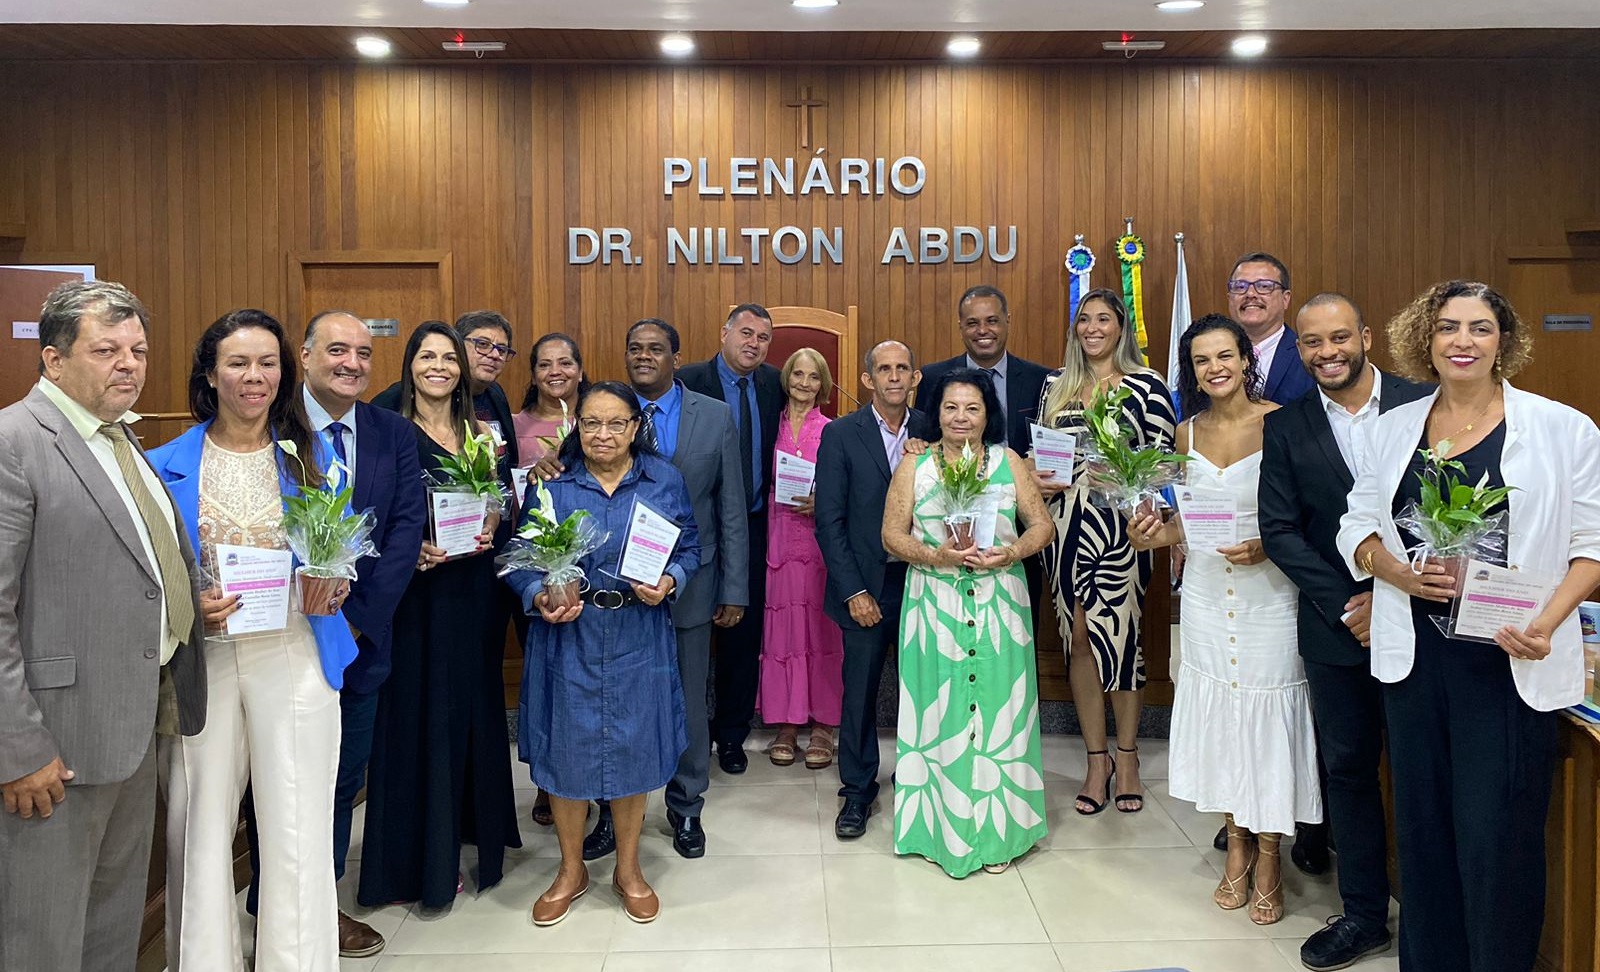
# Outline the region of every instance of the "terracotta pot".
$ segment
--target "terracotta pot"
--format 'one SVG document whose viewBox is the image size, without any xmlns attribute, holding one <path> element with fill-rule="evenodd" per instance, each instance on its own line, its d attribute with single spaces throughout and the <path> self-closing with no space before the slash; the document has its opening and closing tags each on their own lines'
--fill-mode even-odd
<svg viewBox="0 0 1600 972">
<path fill-rule="evenodd" d="M 1466 571 L 1469 558 L 1465 556 L 1439 556 L 1430 554 L 1424 557 L 1422 562 L 1424 567 L 1435 564 L 1443 567 L 1445 571 L 1454 580 L 1456 592 L 1460 592 L 1464 584 Z"/>
<path fill-rule="evenodd" d="M 295 575 L 301 612 L 308 616 L 329 616 L 336 613 L 330 604 L 346 582 L 343 577 L 323 577 L 306 573 L 302 567 Z"/>
<path fill-rule="evenodd" d="M 955 549 L 964 550 L 972 548 L 975 543 L 975 520 L 970 515 L 946 518 L 945 523 Z"/>
</svg>

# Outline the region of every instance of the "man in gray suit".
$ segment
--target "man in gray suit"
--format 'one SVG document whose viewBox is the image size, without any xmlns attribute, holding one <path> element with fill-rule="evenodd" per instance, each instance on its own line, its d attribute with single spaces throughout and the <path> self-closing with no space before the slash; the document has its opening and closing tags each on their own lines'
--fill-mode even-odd
<svg viewBox="0 0 1600 972">
<path fill-rule="evenodd" d="M 41 380 L 25 399 L 0 411 L 0 793 L 0 970 L 129 970 L 136 964 L 156 803 L 155 733 L 197 734 L 204 724 L 206 696 L 202 619 L 188 540 L 169 494 L 144 457 L 127 423 L 146 378 L 148 313 L 136 297 L 119 284 L 80 281 L 53 290 L 40 313 Z"/>
<path fill-rule="evenodd" d="M 646 441 L 672 461 L 685 478 L 701 543 L 701 567 L 672 605 L 686 709 L 688 746 L 666 791 L 667 814 L 674 847 L 683 858 L 703 857 L 706 839 L 700 820 L 709 779 L 711 743 L 707 697 L 712 619 L 717 612 L 737 623 L 748 604 L 748 511 L 738 436 L 728 404 L 688 390 L 676 380 L 680 343 L 678 332 L 667 322 L 651 318 L 631 325 L 626 340 L 626 368 L 644 413 Z M 598 823 L 584 842 L 584 858 L 591 860 L 611 853 L 616 845 L 608 808 L 603 806 Z"/>
</svg>

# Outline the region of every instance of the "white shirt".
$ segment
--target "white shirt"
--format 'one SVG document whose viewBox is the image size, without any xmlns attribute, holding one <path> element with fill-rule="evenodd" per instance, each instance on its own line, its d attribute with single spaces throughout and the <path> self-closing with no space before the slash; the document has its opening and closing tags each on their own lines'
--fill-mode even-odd
<svg viewBox="0 0 1600 972">
<path fill-rule="evenodd" d="M 302 386 L 302 396 L 311 429 L 326 442 L 330 440 L 332 433 L 326 433 L 327 426 L 336 421 L 341 422 L 346 428 L 343 437 L 347 458 L 346 462 L 351 482 L 355 480 L 357 452 L 356 448 L 357 436 L 356 409 L 352 406 L 343 416 L 332 416 L 315 398 L 307 387 Z"/>
<path fill-rule="evenodd" d="M 1254 351 L 1256 356 L 1259 379 L 1256 391 L 1261 392 L 1265 387 L 1277 351 L 1281 343 L 1282 337 L 1287 329 L 1285 325 L 1280 324 L 1278 328 L 1273 334 L 1254 346 Z"/>
<path fill-rule="evenodd" d="M 160 607 L 159 629 L 162 637 L 160 657 L 162 665 L 169 663 L 179 642 L 169 630 L 164 587 L 148 528 L 116 459 L 113 443 L 98 431 L 103 423 L 86 408 L 49 380 L 41 377 L 37 387 L 63 414 L 82 437 L 89 450 L 104 471 L 125 506 L 134 525 L 150 572 L 162 594 L 156 600 Z M 141 459 L 136 464 L 144 486 L 159 508 L 166 525 L 177 544 L 176 520 L 164 486 L 149 463 Z M 140 416 L 130 411 L 119 418 L 121 422 L 136 422 Z"/>
<path fill-rule="evenodd" d="M 892 430 L 883 416 L 879 413 L 874 404 L 870 406 L 875 420 L 879 428 L 888 463 L 892 474 L 897 470 L 904 453 L 904 448 L 908 437 L 909 423 L 909 410 L 903 418 L 898 432 Z"/>
<path fill-rule="evenodd" d="M 1573 558 L 1600 559 L 1600 431 L 1589 417 L 1570 407 L 1503 383 L 1507 431 L 1500 465 L 1505 482 L 1518 487 L 1510 501 L 1507 560 L 1514 566 L 1564 577 Z M 1391 512 L 1392 498 L 1406 474 L 1438 392 L 1416 401 L 1389 409 L 1373 424 L 1370 463 L 1358 475 L 1337 535 L 1338 547 L 1356 581 L 1368 577 L 1354 558 L 1357 547 L 1370 536 L 1377 534 L 1390 554 L 1404 561 L 1409 558 Z M 1584 664 L 1577 612 L 1564 619 L 1550 636 L 1551 654 L 1542 660 L 1509 659 L 1520 698 L 1537 711 L 1550 711 L 1578 703 L 1584 697 Z M 1411 673 L 1416 650 L 1410 600 L 1400 588 L 1380 581 L 1374 587 L 1371 628 L 1371 666 L 1373 675 L 1384 683 L 1397 683 Z"/>
<path fill-rule="evenodd" d="M 1379 413 L 1382 373 L 1374 366 L 1370 365 L 1373 375 L 1373 385 L 1369 398 L 1354 414 L 1332 399 L 1318 385 L 1318 392 L 1339 450 L 1353 477 L 1358 476 L 1367 465 L 1370 453 L 1371 428 Z"/>
</svg>

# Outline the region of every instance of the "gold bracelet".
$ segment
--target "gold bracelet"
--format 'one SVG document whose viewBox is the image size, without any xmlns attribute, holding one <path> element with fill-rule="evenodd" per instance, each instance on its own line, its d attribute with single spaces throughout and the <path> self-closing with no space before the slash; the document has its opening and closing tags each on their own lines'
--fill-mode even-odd
<svg viewBox="0 0 1600 972">
<path fill-rule="evenodd" d="M 1374 559 L 1376 550 L 1369 550 L 1369 552 L 1358 560 L 1358 564 L 1364 573 L 1375 577 L 1374 564 Z"/>
</svg>

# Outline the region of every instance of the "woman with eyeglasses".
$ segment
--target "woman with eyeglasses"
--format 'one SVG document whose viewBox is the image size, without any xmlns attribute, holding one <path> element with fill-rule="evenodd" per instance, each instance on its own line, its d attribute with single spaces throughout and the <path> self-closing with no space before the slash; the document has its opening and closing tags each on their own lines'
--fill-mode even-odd
<svg viewBox="0 0 1600 972">
<path fill-rule="evenodd" d="M 612 886 L 629 920 L 645 924 L 660 915 L 660 901 L 642 873 L 638 851 L 647 794 L 671 781 L 687 742 L 684 695 L 678 671 L 677 644 L 668 604 L 700 566 L 699 541 L 687 487 L 677 469 L 642 441 L 639 400 L 629 387 L 615 381 L 595 384 L 580 397 L 574 433 L 563 441 L 558 457 L 564 471 L 546 484 L 558 520 L 584 510 L 606 539 L 579 563 L 587 582 L 579 603 L 563 607 L 552 603 L 540 571 L 518 569 L 505 578 L 531 620 L 519 713 L 519 756 L 529 766 L 533 781 L 550 795 L 562 862 L 553 883 L 532 905 L 534 925 L 552 926 L 565 918 L 576 899 L 588 891 L 589 877 L 582 854 L 589 801 L 610 800 L 617 854 Z M 616 575 L 639 506 L 645 506 L 681 529 L 662 575 L 652 584 L 631 582 Z"/>
<path fill-rule="evenodd" d="M 505 849 L 520 846 L 504 713 L 503 661 L 505 624 L 491 546 L 501 512 L 492 509 L 478 537 L 477 552 L 451 558 L 425 540 L 411 580 L 393 617 L 392 670 L 380 689 L 368 783 L 358 901 L 369 908 L 397 901 L 419 901 L 424 908 L 445 908 L 462 889 L 460 852 L 464 842 L 477 845 L 476 888 L 481 891 L 495 885 L 503 876 Z M 461 452 L 467 432 L 482 434 L 483 426 L 474 418 L 466 378 L 468 353 L 454 329 L 442 321 L 426 321 L 412 332 L 404 352 L 399 411 L 413 423 L 419 460 L 425 474 L 437 471 L 444 460 Z"/>
</svg>

